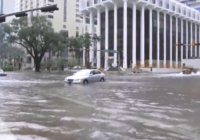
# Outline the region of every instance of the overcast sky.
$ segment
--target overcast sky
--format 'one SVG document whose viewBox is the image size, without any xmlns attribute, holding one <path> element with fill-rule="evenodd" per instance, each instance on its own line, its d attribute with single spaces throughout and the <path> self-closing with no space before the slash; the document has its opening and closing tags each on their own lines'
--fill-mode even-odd
<svg viewBox="0 0 200 140">
<path fill-rule="evenodd" d="M 3 0 L 3 13 L 6 14 L 13 13 L 15 10 L 15 0 Z M 6 20 L 7 22 L 11 20 L 14 16 L 10 17 L 7 17 Z"/>
</svg>

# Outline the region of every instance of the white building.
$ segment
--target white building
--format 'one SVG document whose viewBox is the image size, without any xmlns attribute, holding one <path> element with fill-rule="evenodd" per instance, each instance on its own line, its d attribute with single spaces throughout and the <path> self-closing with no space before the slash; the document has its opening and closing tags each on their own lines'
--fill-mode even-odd
<svg viewBox="0 0 200 140">
<path fill-rule="evenodd" d="M 181 67 L 183 59 L 193 56 L 200 56 L 200 50 L 199 46 L 192 47 L 190 46 L 183 46 L 177 47 L 176 43 L 192 44 L 192 42 L 200 42 L 200 15 L 199 11 L 186 5 L 174 0 L 80 0 L 80 9 L 83 15 L 83 25 L 85 28 L 85 19 L 86 15 L 90 14 L 90 28 L 89 32 L 93 34 L 93 23 L 97 17 L 97 35 L 101 36 L 102 40 L 97 45 L 97 50 L 115 50 L 120 51 L 120 58 L 123 68 L 134 67 L 139 64 L 142 67 L 149 67 L 153 66 L 158 68 L 169 67 Z M 114 56 L 114 63 L 117 63 L 117 54 L 97 51 L 97 67 L 108 67 L 108 59 L 110 56 Z M 92 50 L 90 54 L 90 60 L 94 59 Z"/>
<path fill-rule="evenodd" d="M 35 11 L 31 13 L 29 13 L 29 16 L 34 15 L 34 16 L 41 15 L 45 15 L 47 16 L 49 20 L 51 20 L 53 24 L 53 28 L 54 28 L 56 32 L 58 32 L 62 30 L 64 31 L 67 37 L 70 36 L 77 36 L 81 34 L 82 34 L 82 18 L 81 20 L 79 13 L 80 15 L 79 4 L 79 0 L 15 0 L 15 12 L 17 12 L 27 10 L 29 9 L 42 7 L 50 5 L 57 4 L 57 6 L 59 9 L 58 11 L 43 13 L 40 11 Z M 33 68 L 33 61 L 29 55 L 28 54 L 26 62 L 31 64 Z M 65 54 L 64 57 L 67 57 L 68 55 L 67 53 L 63 53 Z M 44 55 L 47 57 L 48 57 L 48 55 Z"/>
</svg>

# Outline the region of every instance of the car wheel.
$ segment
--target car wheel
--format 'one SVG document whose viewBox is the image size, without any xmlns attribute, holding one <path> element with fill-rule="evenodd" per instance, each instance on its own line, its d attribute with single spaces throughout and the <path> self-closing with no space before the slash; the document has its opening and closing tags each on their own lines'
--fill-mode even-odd
<svg viewBox="0 0 200 140">
<path fill-rule="evenodd" d="M 88 80 L 84 80 L 83 83 L 84 84 L 88 84 Z"/>
<path fill-rule="evenodd" d="M 103 77 L 102 79 L 101 77 L 100 82 L 104 82 L 105 81 Z"/>
</svg>

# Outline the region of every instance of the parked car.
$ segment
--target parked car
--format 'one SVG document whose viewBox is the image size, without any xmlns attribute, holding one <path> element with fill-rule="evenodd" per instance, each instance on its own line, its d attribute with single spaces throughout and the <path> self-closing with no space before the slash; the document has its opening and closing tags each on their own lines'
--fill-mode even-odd
<svg viewBox="0 0 200 140">
<path fill-rule="evenodd" d="M 96 69 L 84 69 L 82 70 L 81 70 L 73 74 L 72 76 L 66 77 L 64 81 L 70 84 L 86 84 L 94 82 L 104 82 L 105 80 L 105 74 Z"/>
<path fill-rule="evenodd" d="M 185 67 L 184 69 L 183 67 L 182 73 L 184 74 L 188 74 L 195 73 L 196 74 L 198 70 L 194 68 Z"/>
<path fill-rule="evenodd" d="M 7 75 L 1 68 L 0 71 L 0 76 L 7 76 Z"/>
</svg>

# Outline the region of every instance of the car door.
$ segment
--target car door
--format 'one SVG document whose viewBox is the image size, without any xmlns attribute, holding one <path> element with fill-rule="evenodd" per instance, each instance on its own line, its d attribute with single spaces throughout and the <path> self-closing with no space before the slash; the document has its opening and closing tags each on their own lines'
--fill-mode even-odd
<svg viewBox="0 0 200 140">
<path fill-rule="evenodd" d="M 94 70 L 89 73 L 89 79 L 88 77 L 89 82 L 94 82 L 95 80 L 95 74 Z"/>
<path fill-rule="evenodd" d="M 95 82 L 99 82 L 100 81 L 102 77 L 101 78 L 101 73 L 97 70 L 95 70 L 95 74 L 94 79 Z"/>
</svg>

